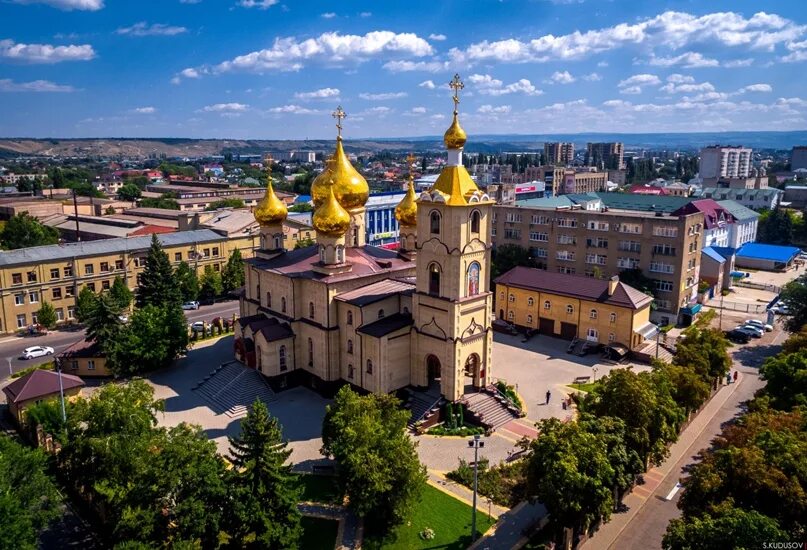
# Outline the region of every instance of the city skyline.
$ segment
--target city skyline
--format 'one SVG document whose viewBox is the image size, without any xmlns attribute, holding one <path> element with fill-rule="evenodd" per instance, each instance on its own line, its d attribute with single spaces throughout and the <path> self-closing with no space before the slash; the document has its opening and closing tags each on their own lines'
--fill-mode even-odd
<svg viewBox="0 0 807 550">
<path fill-rule="evenodd" d="M 402 6 L 356 1 L 335 5 L 320 2 L 288 3 L 277 0 L 169 0 L 128 5 L 102 0 L 14 0 L 0 4 L 2 19 L 15 25 L 0 32 L 0 134 L 4 137 L 168 137 L 256 139 L 323 139 L 336 134 L 330 114 L 338 103 L 346 109 L 345 137 L 409 137 L 440 134 L 449 121 L 452 106 L 447 82 L 458 71 L 466 84 L 460 108 L 466 130 L 478 134 L 534 134 L 592 132 L 657 132 L 799 130 L 807 128 L 807 101 L 802 80 L 792 76 L 807 60 L 807 22 L 796 1 L 780 2 L 768 13 L 758 11 L 752 2 L 667 3 L 520 0 L 497 2 L 446 2 L 436 6 L 418 1 Z"/>
</svg>

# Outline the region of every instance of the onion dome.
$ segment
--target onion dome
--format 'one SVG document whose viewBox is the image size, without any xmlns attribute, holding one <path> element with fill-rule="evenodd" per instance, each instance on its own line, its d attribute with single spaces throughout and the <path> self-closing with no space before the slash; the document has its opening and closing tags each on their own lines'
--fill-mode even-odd
<svg viewBox="0 0 807 550">
<path fill-rule="evenodd" d="M 257 222 L 262 226 L 281 223 L 287 218 L 288 211 L 285 203 L 278 198 L 273 189 L 271 179 L 269 175 L 265 197 L 259 202 L 254 211 L 254 216 Z"/>
<path fill-rule="evenodd" d="M 333 185 L 327 186 L 327 196 L 324 202 L 320 206 L 316 208 L 312 217 L 312 224 L 318 233 L 331 237 L 339 237 L 345 234 L 350 227 L 351 219 L 350 215 L 339 203 L 335 198 Z"/>
<path fill-rule="evenodd" d="M 324 170 L 313 180 L 310 191 L 315 209 L 319 207 L 327 198 L 331 185 L 332 169 L 334 161 L 332 156 L 325 161 L 326 166 Z"/>
<path fill-rule="evenodd" d="M 444 135 L 444 142 L 447 149 L 459 149 L 463 148 L 467 140 L 467 136 L 460 124 L 458 118 L 458 112 L 455 110 L 453 114 L 453 120 L 451 126 L 446 131 Z"/>
<path fill-rule="evenodd" d="M 405 196 L 395 208 L 395 216 L 401 225 L 411 227 L 415 227 L 417 224 L 417 205 L 413 182 L 411 178 L 410 179 L 407 192 Z"/>
<path fill-rule="evenodd" d="M 369 196 L 369 187 L 367 181 L 354 167 L 348 158 L 343 148 L 341 136 L 338 136 L 336 148 L 331 169 L 331 179 L 333 183 L 333 191 L 338 202 L 345 210 L 364 206 Z"/>
</svg>

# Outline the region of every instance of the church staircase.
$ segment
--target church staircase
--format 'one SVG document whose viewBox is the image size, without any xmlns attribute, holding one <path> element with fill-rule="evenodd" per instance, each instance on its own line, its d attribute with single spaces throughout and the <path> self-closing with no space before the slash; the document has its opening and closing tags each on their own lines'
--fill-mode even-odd
<svg viewBox="0 0 807 550">
<path fill-rule="evenodd" d="M 491 385 L 475 393 L 470 393 L 463 396 L 460 401 L 465 406 L 467 411 L 482 425 L 493 430 L 510 422 L 511 421 L 520 417 L 519 411 L 503 396 L 499 393 L 495 387 Z"/>
<path fill-rule="evenodd" d="M 232 418 L 240 418 L 246 415 L 250 406 L 258 399 L 267 404 L 275 400 L 275 394 L 260 373 L 254 369 L 243 366 L 236 362 L 229 362 L 219 366 L 196 385 L 193 389 L 211 405 L 211 409 L 218 414 L 225 414 Z"/>
<path fill-rule="evenodd" d="M 409 399 L 404 403 L 404 407 L 410 410 L 411 414 L 408 426 L 411 429 L 425 424 L 431 425 L 437 422 L 440 411 L 447 402 L 440 394 L 438 388 L 431 388 L 426 391 L 409 390 Z"/>
</svg>

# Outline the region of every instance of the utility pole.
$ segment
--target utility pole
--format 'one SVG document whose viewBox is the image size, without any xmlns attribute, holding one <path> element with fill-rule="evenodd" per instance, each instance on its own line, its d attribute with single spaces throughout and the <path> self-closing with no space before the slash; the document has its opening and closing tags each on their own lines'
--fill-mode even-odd
<svg viewBox="0 0 807 550">
<path fill-rule="evenodd" d="M 656 359 L 658 359 L 659 355 L 659 340 L 661 332 L 660 327 L 657 327 L 656 342 Z"/>
<path fill-rule="evenodd" d="M 474 448 L 474 473 L 473 494 L 472 517 L 472 525 L 471 542 L 475 541 L 477 536 L 476 525 L 477 499 L 478 473 L 478 449 L 484 447 L 484 441 L 480 441 L 480 435 L 476 434 L 473 439 L 468 441 L 470 447 Z"/>
<path fill-rule="evenodd" d="M 74 212 L 76 228 L 76 241 L 79 242 L 81 241 L 80 233 L 80 229 L 77 205 L 77 200 L 75 188 L 72 191 L 72 195 L 74 208 Z"/>
<path fill-rule="evenodd" d="M 61 360 L 56 358 L 55 362 L 58 374 L 59 386 L 60 395 L 61 409 L 63 423 L 66 427 L 66 410 L 65 406 L 63 386 L 62 377 Z"/>
<path fill-rule="evenodd" d="M 719 315 L 719 329 L 722 333 L 722 327 L 723 307 L 723 302 L 724 296 L 721 288 L 720 312 Z"/>
</svg>

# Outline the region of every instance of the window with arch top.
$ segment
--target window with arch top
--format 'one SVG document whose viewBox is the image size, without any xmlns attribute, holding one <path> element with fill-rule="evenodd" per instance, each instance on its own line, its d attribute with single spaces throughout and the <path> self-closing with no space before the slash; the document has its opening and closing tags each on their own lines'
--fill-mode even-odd
<svg viewBox="0 0 807 550">
<path fill-rule="evenodd" d="M 615 323 L 617 319 L 617 314 L 615 313 L 611 313 L 610 316 L 610 321 L 611 323 Z"/>
<path fill-rule="evenodd" d="M 282 372 L 287 370 L 286 345 L 281 345 L 278 350 L 279 370 Z"/>
<path fill-rule="evenodd" d="M 366 363 L 366 370 L 367 374 L 372 374 L 373 372 L 373 365 L 372 360 L 368 359 Z"/>
<path fill-rule="evenodd" d="M 385 313 L 383 309 L 381 309 L 378 311 L 378 315 L 377 318 L 380 319 L 384 318 L 385 317 Z"/>
<path fill-rule="evenodd" d="M 551 304 L 549 300 L 546 300 L 543 306 L 544 310 L 550 310 L 551 308 Z"/>
<path fill-rule="evenodd" d="M 272 296 L 270 291 L 267 291 L 266 294 L 266 306 L 267 308 L 271 308 L 272 306 Z"/>
<path fill-rule="evenodd" d="M 347 353 L 349 354 L 353 354 L 353 343 L 352 339 L 348 339 L 347 342 Z"/>
<path fill-rule="evenodd" d="M 430 233 L 432 234 L 439 235 L 440 233 L 441 217 L 439 212 L 433 211 L 430 215 Z"/>
<path fill-rule="evenodd" d="M 285 297 L 281 297 L 281 311 L 282 313 L 286 313 L 286 299 Z"/>
<path fill-rule="evenodd" d="M 309 302 L 309 318 L 314 319 L 315 315 L 315 307 L 313 302 Z"/>
<path fill-rule="evenodd" d="M 313 339 L 309 337 L 307 342 L 308 348 L 308 363 L 309 367 L 313 367 L 314 363 L 314 352 Z"/>
<path fill-rule="evenodd" d="M 348 311 L 347 314 L 347 325 L 353 325 L 353 313 L 352 311 Z"/>
<path fill-rule="evenodd" d="M 574 312 L 574 307 L 571 305 L 567 305 L 566 310 L 567 314 L 573 314 Z"/>
<path fill-rule="evenodd" d="M 428 268 L 429 284 L 429 294 L 436 295 L 440 295 L 440 282 L 441 272 L 439 264 L 435 263 L 431 263 Z"/>
<path fill-rule="evenodd" d="M 534 299 L 531 297 L 529 297 L 527 301 L 527 305 L 529 306 L 533 306 L 534 304 Z"/>
<path fill-rule="evenodd" d="M 593 319 L 597 319 L 598 315 L 598 313 L 596 309 L 591 309 L 590 312 L 590 318 Z"/>
<path fill-rule="evenodd" d="M 474 210 L 470 216 L 470 229 L 471 233 L 476 233 L 477 235 L 480 231 L 480 222 L 481 216 L 479 210 Z"/>
<path fill-rule="evenodd" d="M 473 262 L 468 266 L 467 277 L 467 296 L 473 296 L 478 295 L 480 291 L 480 279 L 481 267 L 478 262 Z"/>
</svg>

